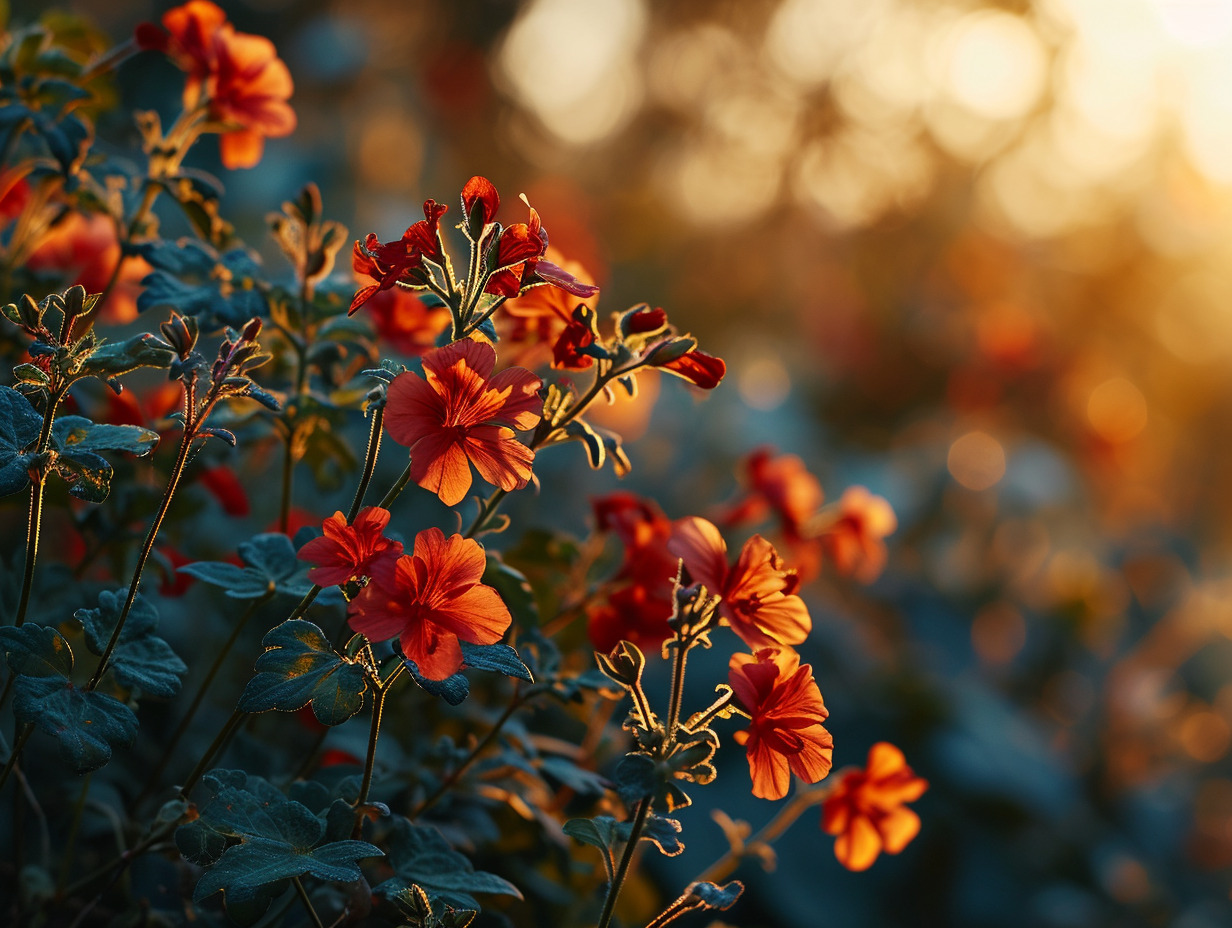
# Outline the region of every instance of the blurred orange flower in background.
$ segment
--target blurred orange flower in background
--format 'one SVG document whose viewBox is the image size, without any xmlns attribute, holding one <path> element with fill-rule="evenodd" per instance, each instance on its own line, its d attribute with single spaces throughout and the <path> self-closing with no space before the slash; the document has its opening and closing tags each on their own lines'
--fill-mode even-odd
<svg viewBox="0 0 1232 928">
<path fill-rule="evenodd" d="M 860 486 L 854 486 L 847 489 L 835 507 L 819 516 L 819 525 L 815 527 L 824 553 L 832 562 L 839 573 L 852 576 L 864 583 L 870 583 L 878 577 L 885 566 L 887 550 L 883 539 L 897 529 L 897 519 L 889 502 Z"/>
<path fill-rule="evenodd" d="M 889 854 L 898 854 L 920 831 L 920 818 L 903 804 L 919 798 L 928 788 L 928 782 L 916 776 L 897 747 L 886 742 L 879 742 L 870 749 L 866 768 L 847 772 L 823 803 L 822 828 L 828 833 L 836 836 L 835 853 L 840 862 L 850 870 L 861 871 L 869 868 L 883 849 Z"/>
<path fill-rule="evenodd" d="M 63 287 L 79 284 L 91 293 L 103 293 L 122 256 L 114 221 L 103 215 L 68 212 L 62 220 L 47 231 L 27 259 L 27 266 L 34 271 L 52 271 L 63 275 Z M 153 270 L 141 256 L 132 256 L 124 261 L 114 287 L 100 311 L 102 321 L 113 324 L 127 324 L 137 317 L 137 300 L 143 278 Z"/>
</svg>

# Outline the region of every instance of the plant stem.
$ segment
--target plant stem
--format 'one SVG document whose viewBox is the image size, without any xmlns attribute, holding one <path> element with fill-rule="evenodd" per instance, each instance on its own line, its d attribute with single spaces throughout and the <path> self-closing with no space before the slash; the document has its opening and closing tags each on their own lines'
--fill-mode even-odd
<svg viewBox="0 0 1232 928">
<path fill-rule="evenodd" d="M 411 469 L 411 464 L 408 460 L 408 464 L 398 479 L 378 504 L 379 508 L 388 509 L 405 488 L 410 481 Z"/>
<path fill-rule="evenodd" d="M 24 623 L 31 593 L 40 539 L 42 514 L 47 473 L 42 469 L 37 480 L 32 484 L 27 529 L 27 539 L 22 588 L 14 624 L 20 628 Z M 48 393 L 47 405 L 35 453 L 43 454 L 48 448 L 57 407 L 64 394 L 63 389 Z"/>
<path fill-rule="evenodd" d="M 13 748 L 3 769 L 0 773 L 0 789 L 2 789 L 12 771 L 25 744 L 33 733 L 35 726 L 31 723 L 26 723 L 20 730 L 14 743 Z"/>
<path fill-rule="evenodd" d="M 293 877 L 292 881 L 296 891 L 316 928 L 324 928 L 324 924 L 315 909 L 299 877 Z"/>
<path fill-rule="evenodd" d="M 518 692 L 519 682 L 515 680 L 513 698 L 502 714 L 482 740 L 478 742 L 463 761 L 451 771 L 432 794 L 417 805 L 408 817 L 413 820 L 417 819 L 443 797 L 469 767 L 496 738 L 503 726 L 520 706 L 543 690 L 533 688 L 523 693 Z"/>
<path fill-rule="evenodd" d="M 363 500 L 374 472 L 383 433 L 382 429 L 384 412 L 384 405 L 373 410 L 370 426 L 370 430 L 365 458 L 365 465 L 350 508 L 347 519 L 348 524 L 352 523 L 362 507 Z"/>
<path fill-rule="evenodd" d="M 650 811 L 651 803 L 650 797 L 646 797 L 638 802 L 627 845 L 626 844 L 616 871 L 615 877 L 610 884 L 602 913 L 597 928 L 608 928 L 613 915 L 615 906 L 619 893 L 627 874 L 638 842 Z"/>
<path fill-rule="evenodd" d="M 472 538 L 486 526 L 507 493 L 504 489 L 497 488 L 482 504 L 474 520 L 464 534 L 464 538 Z"/>
<path fill-rule="evenodd" d="M 355 804 L 357 811 L 367 800 L 373 775 L 375 756 L 383 712 L 384 703 L 390 687 L 405 669 L 405 664 L 399 663 L 386 681 L 382 682 L 378 679 L 374 683 L 374 696 L 369 738 L 363 776 L 357 800 Z M 359 821 L 357 813 L 357 829 Z"/>
<path fill-rule="evenodd" d="M 127 597 L 109 641 L 92 676 L 86 685 L 86 691 L 92 691 L 97 687 L 109 665 L 111 657 L 119 641 L 127 617 L 135 600 L 142 573 L 167 513 L 189 457 L 192 443 L 195 438 L 195 429 L 192 424 L 186 422 L 183 438 L 159 508 L 149 528 L 130 582 Z M 197 421 L 203 420 L 208 413 L 208 408 Z"/>
<path fill-rule="evenodd" d="M 717 882 L 725 878 L 733 872 L 750 849 L 758 845 L 769 845 L 786 831 L 806 810 L 822 801 L 831 789 L 827 788 L 798 790 L 789 802 L 781 808 L 777 814 L 751 838 L 746 841 L 738 848 L 730 848 L 725 854 L 698 876 L 694 882 Z"/>
<path fill-rule="evenodd" d="M 194 769 L 181 787 L 179 795 L 186 799 L 193 788 L 205 772 L 209 764 L 216 754 L 221 750 L 247 714 L 237 708 L 203 755 Z"/>
<path fill-rule="evenodd" d="M 86 799 L 88 795 L 92 774 L 87 774 L 83 779 L 82 787 L 75 805 L 69 832 L 56 886 L 58 891 L 62 890 L 71 872 L 76 845 Z"/>
<path fill-rule="evenodd" d="M 235 624 L 231 633 L 220 649 L 185 714 L 180 721 L 165 748 L 160 759 L 134 804 L 138 804 L 156 788 L 160 777 L 173 756 L 174 750 L 187 730 L 230 651 L 250 618 L 260 606 L 270 599 L 274 592 L 270 591 L 261 597 L 252 601 Z"/>
<path fill-rule="evenodd" d="M 687 635 L 678 633 L 676 643 L 676 654 L 673 668 L 672 685 L 669 705 L 668 722 L 668 741 L 672 740 L 679 725 L 679 715 L 683 694 L 683 689 L 688 653 L 695 639 Z"/>
</svg>

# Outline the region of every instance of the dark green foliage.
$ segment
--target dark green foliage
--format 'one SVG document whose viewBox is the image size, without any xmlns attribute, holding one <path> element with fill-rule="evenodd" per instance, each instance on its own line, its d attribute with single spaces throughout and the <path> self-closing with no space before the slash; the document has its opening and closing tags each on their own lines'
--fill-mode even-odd
<svg viewBox="0 0 1232 928">
<path fill-rule="evenodd" d="M 220 254 L 206 243 L 185 239 L 177 243 L 155 242 L 141 247 L 141 254 L 155 270 L 141 281 L 145 288 L 138 298 L 138 309 L 143 312 L 158 308 L 171 308 L 183 314 L 197 316 L 203 331 L 214 331 L 226 326 L 242 328 L 249 319 L 267 315 L 267 301 L 259 282 L 259 266 L 244 248 L 235 248 Z"/>
<path fill-rule="evenodd" d="M 169 698 L 179 693 L 182 676 L 188 669 L 167 642 L 156 634 L 159 620 L 158 610 L 146 599 L 138 593 L 125 621 L 119 640 L 110 658 L 110 670 L 121 684 L 129 688 L 139 688 L 148 694 Z M 98 608 L 77 610 L 74 615 L 84 628 L 87 645 L 94 654 L 102 655 L 118 621 L 125 599 L 123 591 L 101 591 Z"/>
<path fill-rule="evenodd" d="M 108 495 L 112 473 L 111 464 L 97 452 L 106 451 L 122 451 L 141 456 L 151 453 L 157 445 L 159 438 L 157 433 L 139 426 L 98 424 L 79 416 L 60 416 L 53 425 L 51 446 L 56 451 L 55 468 L 58 474 L 70 484 L 70 494 L 86 501 L 97 503 L 104 501 Z"/>
<path fill-rule="evenodd" d="M 263 779 L 235 770 L 214 770 L 202 779 L 211 796 L 198 807 L 199 818 L 177 829 L 175 841 L 182 854 L 193 863 L 210 867 L 198 882 L 193 897 L 196 903 L 222 890 L 229 915 L 242 924 L 252 924 L 265 912 L 274 898 L 284 893 L 292 877 L 308 875 L 330 882 L 352 882 L 362 877 L 357 860 L 383 855 L 380 849 L 364 841 L 332 840 L 327 832 L 328 811 L 324 818 L 300 802 L 290 799 Z"/>
<path fill-rule="evenodd" d="M 320 629 L 310 622 L 297 619 L 281 623 L 265 635 L 262 643 L 266 650 L 256 661 L 256 675 L 249 681 L 239 702 L 241 711 L 256 713 L 271 710 L 294 711 L 311 704 L 316 719 L 326 725 L 339 725 L 362 710 L 368 677 L 363 666 L 338 654 Z"/>
<path fill-rule="evenodd" d="M 25 451 L 38 441 L 43 419 L 24 395 L 7 386 L 0 386 L 0 496 L 16 493 L 26 488 L 30 481 L 28 472 L 37 456 Z"/>
<path fill-rule="evenodd" d="M 63 758 L 76 773 L 83 774 L 101 768 L 110 760 L 113 748 L 132 746 L 138 730 L 137 718 L 130 708 L 111 696 L 77 687 L 70 680 L 74 660 L 68 642 L 54 628 L 28 624 L 21 627 L 0 627 L 0 640 L 11 670 L 15 674 L 13 707 L 17 722 L 33 725 L 56 740 Z"/>
<path fill-rule="evenodd" d="M 394 823 L 388 854 L 396 876 L 376 886 L 374 890 L 378 895 L 389 897 L 403 893 L 412 885 L 419 885 L 431 896 L 457 907 L 471 909 L 480 908 L 472 894 L 501 894 L 522 898 L 520 891 L 509 882 L 494 874 L 475 870 L 469 860 L 450 846 L 435 828 L 413 824 L 408 819 L 398 818 Z"/>
<path fill-rule="evenodd" d="M 301 597 L 312 587 L 307 575 L 308 566 L 297 559 L 294 545 L 285 534 L 267 533 L 255 536 L 237 547 L 239 555 L 246 566 L 242 568 L 226 562 L 197 562 L 180 567 L 180 571 L 210 584 L 224 589 L 228 596 L 240 599 L 258 599 L 272 592 Z"/>
</svg>

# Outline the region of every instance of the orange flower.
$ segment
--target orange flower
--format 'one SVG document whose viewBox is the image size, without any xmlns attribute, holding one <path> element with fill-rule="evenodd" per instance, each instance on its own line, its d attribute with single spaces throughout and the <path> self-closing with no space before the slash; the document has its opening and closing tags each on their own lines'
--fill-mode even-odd
<svg viewBox="0 0 1232 928">
<path fill-rule="evenodd" d="M 833 743 L 831 735 L 821 724 L 829 716 L 809 665 L 800 665 L 797 654 L 789 649 L 766 648 L 752 654 L 735 654 L 729 663 L 729 682 L 738 701 L 751 715 L 750 728 L 735 734 L 735 740 L 746 747 L 754 795 L 760 798 L 780 799 L 787 795 L 792 772 L 808 783 L 816 783 L 827 775 L 832 765 Z"/>
<path fill-rule="evenodd" d="M 862 583 L 871 583 L 881 573 L 887 558 L 887 550 L 883 539 L 897 529 L 896 517 L 889 503 L 883 498 L 872 494 L 862 486 L 853 486 L 845 491 L 834 512 L 820 517 L 824 527 L 820 530 L 819 537 L 823 550 L 840 573 L 853 576 Z"/>
<path fill-rule="evenodd" d="M 177 66 L 188 74 L 189 78 L 185 91 L 185 100 L 188 105 L 194 104 L 202 82 L 214 68 L 216 60 L 215 36 L 227 24 L 226 13 L 210 0 L 191 0 L 187 4 L 166 11 L 161 18 L 162 28 L 153 23 L 145 22 L 138 25 L 135 34 L 136 43 L 141 49 L 160 51 L 168 55 Z"/>
<path fill-rule="evenodd" d="M 534 451 L 514 438 L 514 430 L 528 430 L 539 424 L 543 404 L 537 393 L 541 379 L 521 368 L 510 368 L 493 376 L 497 352 L 488 344 L 465 339 L 428 353 L 423 360 L 424 378 L 408 371 L 397 376 L 389 387 L 384 425 L 394 440 L 411 448 L 411 480 L 436 493 L 446 505 L 455 505 L 464 498 L 471 485 L 471 462 L 485 480 L 507 491 L 524 487 L 531 478 Z"/>
<path fill-rule="evenodd" d="M 502 358 L 522 366 L 535 367 L 553 360 L 553 349 L 571 321 L 574 308 L 580 304 L 585 304 L 593 310 L 597 302 L 597 291 L 588 297 L 582 298 L 555 286 L 538 286 L 503 304 L 497 317 L 497 328 L 503 340 L 511 345 L 511 350 L 503 353 Z M 590 286 L 594 280 L 578 262 L 565 259 L 550 246 L 545 255 L 578 280 Z"/>
<path fill-rule="evenodd" d="M 278 58 L 273 43 L 264 37 L 240 33 L 227 26 L 216 33 L 217 66 L 207 81 L 210 116 L 224 127 L 220 142 L 221 161 L 228 168 L 251 168 L 259 162 L 263 153 L 265 137 L 283 137 L 294 131 L 297 122 L 295 113 L 287 102 L 293 91 L 293 81 L 285 63 Z"/>
<path fill-rule="evenodd" d="M 415 663 L 421 676 L 438 681 L 456 673 L 463 666 L 459 640 L 480 644 L 498 643 L 511 623 L 511 615 L 496 590 L 479 582 L 487 565 L 483 547 L 473 540 L 454 535 L 447 539 L 439 528 L 432 528 L 417 534 L 412 555 L 380 559 L 373 565 L 373 577 L 349 605 L 350 626 L 375 642 L 398 637 L 402 653 Z"/>
<path fill-rule="evenodd" d="M 443 265 L 445 260 L 439 235 L 439 220 L 448 210 L 447 206 L 428 198 L 423 205 L 425 219 L 416 222 L 407 228 L 399 240 L 382 244 L 375 233 L 369 233 L 363 243 L 356 241 L 353 248 L 352 267 L 357 276 L 371 278 L 377 283 L 361 287 L 354 296 L 348 314 L 353 314 L 376 294 L 394 287 L 398 283 L 422 286 L 425 273 L 423 262 L 425 257 L 439 265 Z"/>
<path fill-rule="evenodd" d="M 772 511 L 781 521 L 785 534 L 799 536 L 801 527 L 820 507 L 824 498 L 822 487 L 816 477 L 810 473 L 800 457 L 793 454 L 776 454 L 772 447 L 761 447 L 752 452 L 744 461 L 743 467 L 747 484 L 747 495 L 734 506 L 724 520 L 730 522 L 759 521 Z"/>
<path fill-rule="evenodd" d="M 668 549 L 683 561 L 693 581 L 702 583 L 713 593 L 721 594 L 720 614 L 751 649 L 780 644 L 793 645 L 804 641 L 811 629 L 811 619 L 803 600 L 795 594 L 799 580 L 795 572 L 785 569 L 776 551 L 761 535 L 755 535 L 746 542 L 735 565 L 728 567 L 726 544 L 718 529 L 706 519 L 691 517 L 676 521 Z"/>
<path fill-rule="evenodd" d="M 395 559 L 403 553 L 403 543 L 387 539 L 383 533 L 390 519 L 390 513 L 381 507 L 366 507 L 359 512 L 352 524 L 348 525 L 345 515 L 340 511 L 325 519 L 322 525 L 323 535 L 308 542 L 298 551 L 298 558 L 315 565 L 308 575 L 312 582 L 322 587 L 345 584 L 349 581 L 374 574 L 378 561 Z"/>
<path fill-rule="evenodd" d="M 861 871 L 870 867 L 883 849 L 888 853 L 898 854 L 920 831 L 920 818 L 903 804 L 919 798 L 927 790 L 928 782 L 914 775 L 900 750 L 892 744 L 880 741 L 870 749 L 866 768 L 848 772 L 824 801 L 822 827 L 825 832 L 837 836 L 835 851 L 838 860 L 850 870 Z"/>
<path fill-rule="evenodd" d="M 190 0 L 188 4 L 168 10 L 161 19 L 163 29 L 149 22 L 139 25 L 134 36 L 138 47 L 165 52 L 188 76 L 184 92 L 185 109 L 196 108 L 204 95 L 213 129 L 221 132 L 221 159 L 227 168 L 255 167 L 262 155 L 265 137 L 282 137 L 295 130 L 296 115 L 287 102 L 293 91 L 293 82 L 285 63 L 277 57 L 275 46 L 266 38 L 236 31 L 221 8 L 207 0 Z"/>
<path fill-rule="evenodd" d="M 415 294 L 399 287 L 376 291 L 367 302 L 368 312 L 380 340 L 395 352 L 410 357 L 418 357 L 435 347 L 437 337 L 450 325 L 449 308 L 442 306 L 429 306 Z M 371 282 L 371 278 L 361 278 L 361 287 Z"/>
<path fill-rule="evenodd" d="M 121 249 L 113 221 L 101 214 L 85 214 L 71 211 L 58 223 L 50 228 L 27 258 L 27 266 L 33 271 L 53 271 L 63 275 L 62 287 L 80 284 L 90 293 L 100 293 L 105 290 L 117 263 L 121 259 Z M 126 324 L 137 318 L 137 297 L 141 290 L 141 280 L 153 270 L 143 258 L 134 256 L 125 259 L 115 286 L 102 309 L 101 320 L 113 324 Z"/>
</svg>

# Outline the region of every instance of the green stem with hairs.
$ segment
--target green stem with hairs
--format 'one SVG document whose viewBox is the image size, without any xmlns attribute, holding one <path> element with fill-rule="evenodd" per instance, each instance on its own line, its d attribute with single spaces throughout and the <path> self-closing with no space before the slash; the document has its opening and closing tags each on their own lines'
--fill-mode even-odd
<svg viewBox="0 0 1232 928">
<path fill-rule="evenodd" d="M 597 928 L 608 928 L 612 918 L 619 893 L 627 875 L 637 845 L 649 814 L 651 805 L 651 797 L 646 797 L 640 800 L 636 808 L 629 836 L 613 879 L 610 884 L 600 919 Z"/>
</svg>

